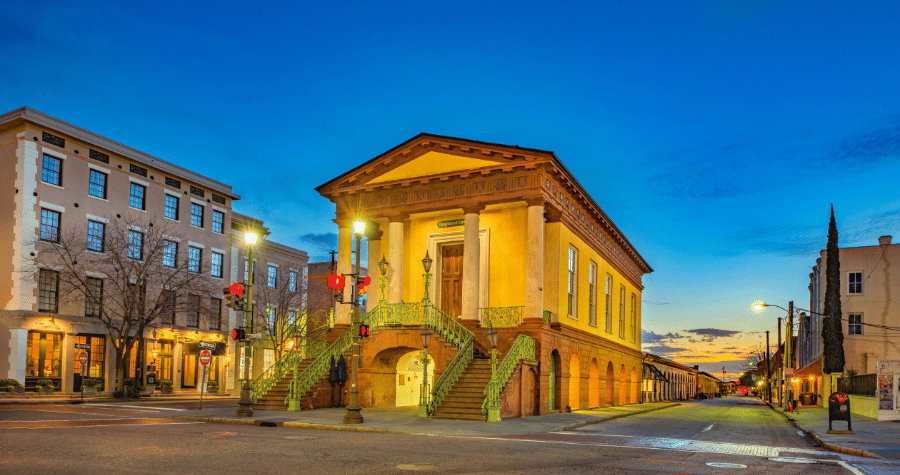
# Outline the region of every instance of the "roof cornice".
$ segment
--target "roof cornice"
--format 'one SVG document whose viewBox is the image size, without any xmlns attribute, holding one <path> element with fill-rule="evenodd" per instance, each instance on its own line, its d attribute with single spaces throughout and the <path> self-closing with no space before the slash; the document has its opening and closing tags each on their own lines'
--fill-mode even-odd
<svg viewBox="0 0 900 475">
<path fill-rule="evenodd" d="M 232 187 L 189 170 L 110 139 L 31 108 L 23 107 L 7 113 L 0 115 L 0 127 L 20 121 L 30 123 L 40 127 L 46 128 L 109 151 L 134 161 L 193 182 L 206 187 L 213 191 L 226 195 L 233 200 L 239 200 L 240 196 L 235 194 Z"/>
</svg>

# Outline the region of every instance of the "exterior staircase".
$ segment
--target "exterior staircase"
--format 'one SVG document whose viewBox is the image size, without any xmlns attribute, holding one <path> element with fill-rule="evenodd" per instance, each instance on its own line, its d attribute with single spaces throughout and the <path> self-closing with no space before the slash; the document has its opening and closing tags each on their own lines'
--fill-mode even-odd
<svg viewBox="0 0 900 475">
<path fill-rule="evenodd" d="M 284 377 L 253 405 L 254 409 L 263 410 L 288 410 L 285 401 L 289 394 L 289 386 L 294 374 L 292 370 L 287 372 Z M 302 372 L 313 362 L 314 358 L 309 358 L 302 361 L 298 364 L 298 371 Z M 317 383 L 308 393 L 303 395 L 302 399 L 311 395 L 319 385 Z M 328 374 L 326 373 L 322 379 L 327 383 Z"/>
<path fill-rule="evenodd" d="M 491 379 L 491 359 L 480 358 L 476 355 L 432 415 L 431 418 L 464 420 L 485 421 L 486 417 L 482 412 L 482 405 L 485 398 L 484 391 Z"/>
</svg>

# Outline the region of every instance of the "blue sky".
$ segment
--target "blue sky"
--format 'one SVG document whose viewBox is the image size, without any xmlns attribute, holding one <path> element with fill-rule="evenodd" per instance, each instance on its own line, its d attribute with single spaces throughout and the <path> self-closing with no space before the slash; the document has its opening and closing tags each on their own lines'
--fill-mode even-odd
<svg viewBox="0 0 900 475">
<path fill-rule="evenodd" d="M 842 246 L 873 245 L 881 234 L 900 236 L 900 60 L 900 2 L 805 2 L 637 1 L 563 2 L 223 2 L 91 2 L 89 7 L 72 2 L 5 2 L 0 23 L 0 110 L 29 106 L 229 184 L 243 197 L 234 209 L 266 220 L 274 240 L 303 249 L 322 260 L 335 244 L 332 206 L 312 189 L 422 131 L 555 151 L 656 271 L 645 277 L 643 317 L 645 348 L 717 372 L 738 372 L 737 361 L 776 324 L 777 312 L 750 313 L 752 300 L 808 306 L 807 275 L 826 239 L 830 203 L 834 203 Z"/>
</svg>

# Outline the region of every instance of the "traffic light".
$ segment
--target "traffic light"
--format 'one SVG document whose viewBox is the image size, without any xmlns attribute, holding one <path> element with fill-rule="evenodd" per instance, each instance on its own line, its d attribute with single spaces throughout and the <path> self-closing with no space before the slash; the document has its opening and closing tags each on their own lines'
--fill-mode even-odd
<svg viewBox="0 0 900 475">
<path fill-rule="evenodd" d="M 238 283 L 235 283 L 224 289 L 224 295 L 227 300 L 226 305 L 232 309 L 237 311 L 241 311 L 245 309 L 245 305 L 244 288 L 242 284 Z"/>
<path fill-rule="evenodd" d="M 370 336 L 370 331 L 369 326 L 364 324 L 360 324 L 359 336 L 362 338 L 366 338 Z"/>
<path fill-rule="evenodd" d="M 244 328 L 240 327 L 232 329 L 232 339 L 236 341 L 242 341 L 246 339 L 246 332 Z"/>
<path fill-rule="evenodd" d="M 358 303 L 363 304 L 364 304 L 367 298 L 367 291 L 368 287 L 361 284 L 363 283 L 361 282 L 357 292 L 357 299 Z"/>
<path fill-rule="evenodd" d="M 343 303 L 343 295 L 342 291 L 345 285 L 345 277 L 341 275 L 332 274 L 328 277 L 327 284 L 335 293 L 335 300 L 339 302 Z"/>
</svg>

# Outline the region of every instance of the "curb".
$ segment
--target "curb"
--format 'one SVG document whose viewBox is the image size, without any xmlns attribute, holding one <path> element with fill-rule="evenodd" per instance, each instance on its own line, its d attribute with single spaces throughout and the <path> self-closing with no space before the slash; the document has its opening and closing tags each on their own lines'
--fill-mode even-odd
<svg viewBox="0 0 900 475">
<path fill-rule="evenodd" d="M 820 446 L 825 449 L 834 452 L 860 457 L 879 459 L 884 459 L 884 457 L 862 449 L 855 449 L 836 445 L 823 441 L 817 433 L 813 431 L 805 429 L 798 424 L 797 421 L 786 413 L 778 411 L 773 405 L 767 402 L 765 403 L 774 411 L 781 414 L 789 422 L 796 428 L 802 431 L 812 439 Z"/>
<path fill-rule="evenodd" d="M 0 405 L 26 405 L 49 404 L 82 404 L 81 398 L 77 395 L 72 397 L 64 396 L 43 399 L 34 398 L 0 399 Z M 96 402 L 162 402 L 199 401 L 199 396 L 193 397 L 156 397 L 133 399 L 117 399 L 105 396 L 101 397 L 84 398 L 83 403 Z M 238 396 L 226 396 L 210 397 L 206 396 L 203 401 L 238 400 Z"/>
<path fill-rule="evenodd" d="M 617 419 L 656 411 L 669 408 L 680 406 L 680 403 L 673 403 L 663 406 L 655 407 L 623 414 L 618 414 L 599 417 L 594 420 L 586 421 L 545 431 L 546 432 L 564 431 L 573 430 L 582 427 Z"/>
<path fill-rule="evenodd" d="M 263 427 L 279 427 L 296 428 L 320 430 L 330 430 L 350 432 L 362 432 L 392 434 L 409 434 L 411 433 L 401 431 L 381 429 L 375 429 L 366 427 L 346 426 L 297 422 L 267 421 L 266 420 L 221 418 L 208 417 L 186 416 L 176 416 L 171 419 L 175 419 L 200 422 L 237 425 L 249 425 Z"/>
</svg>

